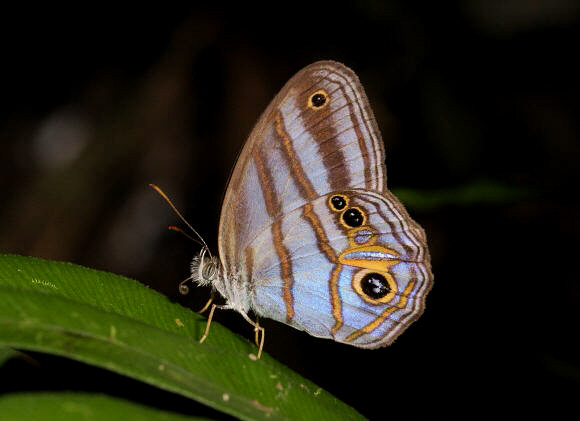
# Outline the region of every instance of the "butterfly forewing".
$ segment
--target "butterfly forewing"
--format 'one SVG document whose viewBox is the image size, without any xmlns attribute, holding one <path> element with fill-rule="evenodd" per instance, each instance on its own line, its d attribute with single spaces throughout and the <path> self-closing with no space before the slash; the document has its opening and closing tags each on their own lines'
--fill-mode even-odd
<svg viewBox="0 0 580 421">
<path fill-rule="evenodd" d="M 358 188 L 381 191 L 386 187 L 383 144 L 365 93 L 356 76 L 351 70 L 336 62 L 318 62 L 307 67 L 294 76 L 275 98 L 257 123 L 239 157 L 231 177 L 224 201 L 220 223 L 220 252 L 226 268 L 233 267 L 243 253 L 244 249 L 262 229 L 269 227 L 278 216 L 292 210 L 321 195 L 337 189 Z"/>
</svg>

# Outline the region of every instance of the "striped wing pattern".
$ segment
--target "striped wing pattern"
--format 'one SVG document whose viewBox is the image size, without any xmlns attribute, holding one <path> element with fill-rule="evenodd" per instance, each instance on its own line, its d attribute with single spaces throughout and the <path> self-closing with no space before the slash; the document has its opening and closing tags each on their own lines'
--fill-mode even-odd
<svg viewBox="0 0 580 421">
<path fill-rule="evenodd" d="M 312 64 L 295 75 L 274 99 L 259 120 L 242 151 L 231 177 L 222 208 L 219 236 L 222 292 L 232 307 L 244 312 L 251 308 L 258 314 L 281 321 L 320 337 L 325 337 L 362 347 L 373 348 L 388 344 L 422 313 L 425 296 L 431 285 L 432 277 L 424 232 L 409 216 L 399 201 L 387 190 L 383 143 L 363 88 L 352 71 L 339 63 L 326 61 Z"/>
</svg>

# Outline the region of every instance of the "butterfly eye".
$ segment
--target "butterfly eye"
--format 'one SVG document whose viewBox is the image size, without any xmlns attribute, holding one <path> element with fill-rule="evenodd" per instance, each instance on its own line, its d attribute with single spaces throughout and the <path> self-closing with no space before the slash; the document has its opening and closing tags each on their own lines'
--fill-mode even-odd
<svg viewBox="0 0 580 421">
<path fill-rule="evenodd" d="M 346 210 L 342 215 L 342 221 L 349 227 L 358 227 L 364 224 L 365 218 L 363 213 L 357 207 L 353 207 Z"/>
<path fill-rule="evenodd" d="M 308 102 L 308 107 L 313 109 L 316 110 L 320 109 L 328 103 L 329 97 L 325 90 L 319 90 L 314 93 L 309 97 Z"/>
</svg>

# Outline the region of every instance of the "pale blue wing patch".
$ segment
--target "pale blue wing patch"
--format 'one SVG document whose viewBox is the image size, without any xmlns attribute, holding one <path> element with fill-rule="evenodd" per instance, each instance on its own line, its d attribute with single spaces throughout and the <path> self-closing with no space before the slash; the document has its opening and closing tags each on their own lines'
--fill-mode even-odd
<svg viewBox="0 0 580 421">
<path fill-rule="evenodd" d="M 289 323 L 296 328 L 307 331 L 314 336 L 329 337 L 329 331 L 334 323 L 332 313 L 330 295 L 327 282 L 323 281 L 329 278 L 333 266 L 326 255 L 315 245 L 317 241 L 316 233 L 312 225 L 304 223 L 304 208 L 302 207 L 283 216 L 281 226 L 283 245 L 291 257 L 292 272 L 294 317 Z M 274 246 L 271 231 L 265 230 L 255 241 L 252 248 L 254 257 L 254 272 L 252 276 L 253 290 L 252 299 L 253 307 L 258 314 L 287 323 L 287 310 L 284 298 L 284 287 L 280 262 Z M 349 242 L 343 238 L 340 242 L 345 245 Z"/>
<path fill-rule="evenodd" d="M 317 336 L 329 338 L 363 347 L 376 347 L 392 341 L 422 311 L 424 295 L 430 286 L 431 276 L 424 241 L 415 234 L 416 224 L 405 220 L 406 215 L 400 205 L 387 204 L 387 199 L 380 194 L 357 190 L 343 192 L 350 198 L 350 205 L 363 210 L 367 224 L 356 231 L 349 241 L 349 228 L 341 225 L 335 212 L 331 211 L 328 204 L 330 195 L 323 196 L 310 203 L 281 217 L 282 243 L 289 256 L 292 270 L 292 291 L 294 318 L 287 320 L 287 303 L 284 296 L 285 290 L 279 261 L 271 234 L 265 231 L 253 245 L 254 258 L 253 285 L 253 306 L 259 314 L 284 322 Z M 385 303 L 369 303 L 353 285 L 353 280 L 362 269 L 356 261 L 375 263 L 388 263 L 388 273 L 396 282 L 392 299 Z M 338 272 L 337 287 L 340 304 L 333 303 L 332 278 Z M 338 255 L 342 255 L 344 264 L 337 264 Z"/>
</svg>

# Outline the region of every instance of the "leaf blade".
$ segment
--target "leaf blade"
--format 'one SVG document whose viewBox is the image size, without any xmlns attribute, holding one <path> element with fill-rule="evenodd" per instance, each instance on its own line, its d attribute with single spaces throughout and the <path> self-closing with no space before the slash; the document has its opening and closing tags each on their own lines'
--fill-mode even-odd
<svg viewBox="0 0 580 421">
<path fill-rule="evenodd" d="M 3 419 L 14 421 L 25 421 L 29 420 L 42 421 L 89 421 L 93 420 L 124 421 L 128 419 L 148 420 L 183 421 L 205 420 L 207 418 L 189 417 L 140 405 L 120 399 L 98 394 L 61 392 L 62 393 L 43 393 L 14 393 L 0 396 L 0 414 Z"/>
<path fill-rule="evenodd" d="M 136 281 L 70 264 L 16 256 L 0 255 L 0 345 L 53 353 L 102 367 L 188 397 L 243 419 L 318 419 L 325 418 L 360 419 L 360 415 L 354 410 L 266 355 L 259 361 L 252 361 L 248 356 L 256 347 L 216 323 L 212 324 L 211 335 L 203 345 L 197 339 L 205 325 L 204 319 Z"/>
</svg>

